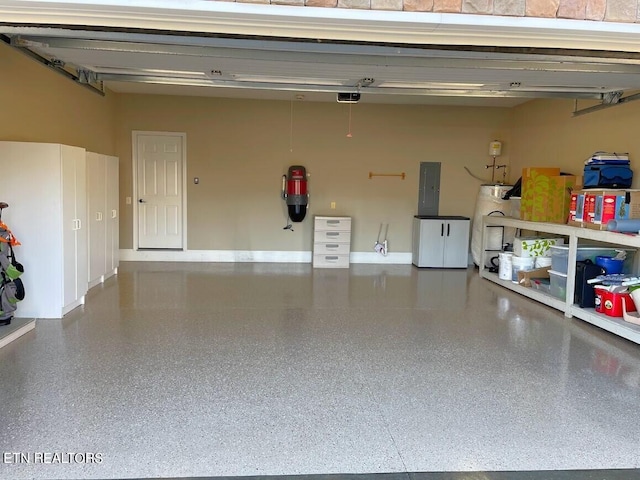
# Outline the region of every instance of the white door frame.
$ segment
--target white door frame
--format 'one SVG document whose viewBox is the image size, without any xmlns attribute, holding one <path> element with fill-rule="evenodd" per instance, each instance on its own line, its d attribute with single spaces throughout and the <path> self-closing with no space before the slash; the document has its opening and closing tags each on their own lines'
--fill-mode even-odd
<svg viewBox="0 0 640 480">
<path fill-rule="evenodd" d="M 133 251 L 139 250 L 138 241 L 138 213 L 137 200 L 138 196 L 137 187 L 137 176 L 138 159 L 137 146 L 139 136 L 144 135 L 166 136 L 181 137 L 182 141 L 182 236 L 182 250 L 187 252 L 187 163 L 186 132 L 141 131 L 135 130 L 132 133 L 132 156 L 133 178 L 133 195 L 132 199 L 133 207 Z"/>
</svg>

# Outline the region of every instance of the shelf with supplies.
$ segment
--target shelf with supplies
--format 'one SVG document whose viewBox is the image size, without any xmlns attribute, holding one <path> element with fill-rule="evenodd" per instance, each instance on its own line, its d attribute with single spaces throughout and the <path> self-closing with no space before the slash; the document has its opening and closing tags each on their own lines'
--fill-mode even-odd
<svg viewBox="0 0 640 480">
<path fill-rule="evenodd" d="M 640 345 L 640 326 L 629 323 L 622 319 L 595 312 L 594 308 L 582 308 L 574 303 L 574 296 L 577 252 L 579 241 L 599 242 L 605 244 L 640 249 L 640 236 L 607 231 L 603 231 L 561 224 L 534 222 L 499 216 L 484 216 L 482 228 L 482 246 L 481 251 L 485 257 L 479 264 L 479 273 L 481 277 L 527 297 L 563 312 L 566 317 L 576 317 Z M 500 279 L 497 274 L 489 271 L 485 265 L 487 260 L 486 255 L 491 253 L 484 250 L 488 242 L 490 228 L 497 226 L 511 227 L 516 229 L 568 237 L 568 265 L 566 287 L 566 298 L 560 299 L 543 292 L 508 281 Z M 633 274 L 637 275 L 640 271 L 639 267 L 640 255 L 635 254 Z"/>
</svg>

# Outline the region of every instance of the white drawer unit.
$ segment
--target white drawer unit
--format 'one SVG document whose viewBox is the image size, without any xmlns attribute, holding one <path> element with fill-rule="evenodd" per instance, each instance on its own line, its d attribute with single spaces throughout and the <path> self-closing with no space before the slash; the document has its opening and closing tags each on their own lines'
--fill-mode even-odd
<svg viewBox="0 0 640 480">
<path fill-rule="evenodd" d="M 316 216 L 314 220 L 314 233 L 313 268 L 349 268 L 349 260 L 351 236 L 351 217 L 338 217 Z"/>
</svg>

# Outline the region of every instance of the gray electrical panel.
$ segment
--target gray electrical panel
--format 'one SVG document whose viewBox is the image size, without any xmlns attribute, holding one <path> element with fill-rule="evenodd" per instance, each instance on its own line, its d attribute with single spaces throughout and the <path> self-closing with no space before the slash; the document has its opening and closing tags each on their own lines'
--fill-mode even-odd
<svg viewBox="0 0 640 480">
<path fill-rule="evenodd" d="M 440 184 L 441 162 L 420 162 L 420 168 L 418 216 L 437 216 L 439 213 L 439 200 Z"/>
</svg>

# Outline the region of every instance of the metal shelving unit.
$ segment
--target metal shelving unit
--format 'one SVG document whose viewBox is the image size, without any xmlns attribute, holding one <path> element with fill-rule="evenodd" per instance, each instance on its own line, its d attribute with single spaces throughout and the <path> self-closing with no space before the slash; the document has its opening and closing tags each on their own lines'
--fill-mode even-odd
<svg viewBox="0 0 640 480">
<path fill-rule="evenodd" d="M 629 323 L 620 318 L 616 318 L 595 312 L 593 308 L 581 308 L 573 303 L 574 297 L 577 250 L 578 240 L 587 240 L 640 249 L 640 236 L 604 231 L 595 230 L 567 225 L 526 221 L 507 217 L 483 216 L 482 252 L 484 256 L 487 242 L 489 228 L 496 226 L 512 227 L 518 229 L 551 234 L 567 237 L 569 241 L 566 299 L 559 299 L 531 288 L 521 286 L 512 282 L 499 279 L 497 275 L 488 271 L 484 266 L 487 258 L 483 258 L 479 268 L 481 277 L 563 312 L 566 317 L 575 317 L 636 343 L 640 344 L 640 326 Z M 635 272 L 637 275 L 640 256 L 635 254 Z"/>
</svg>

